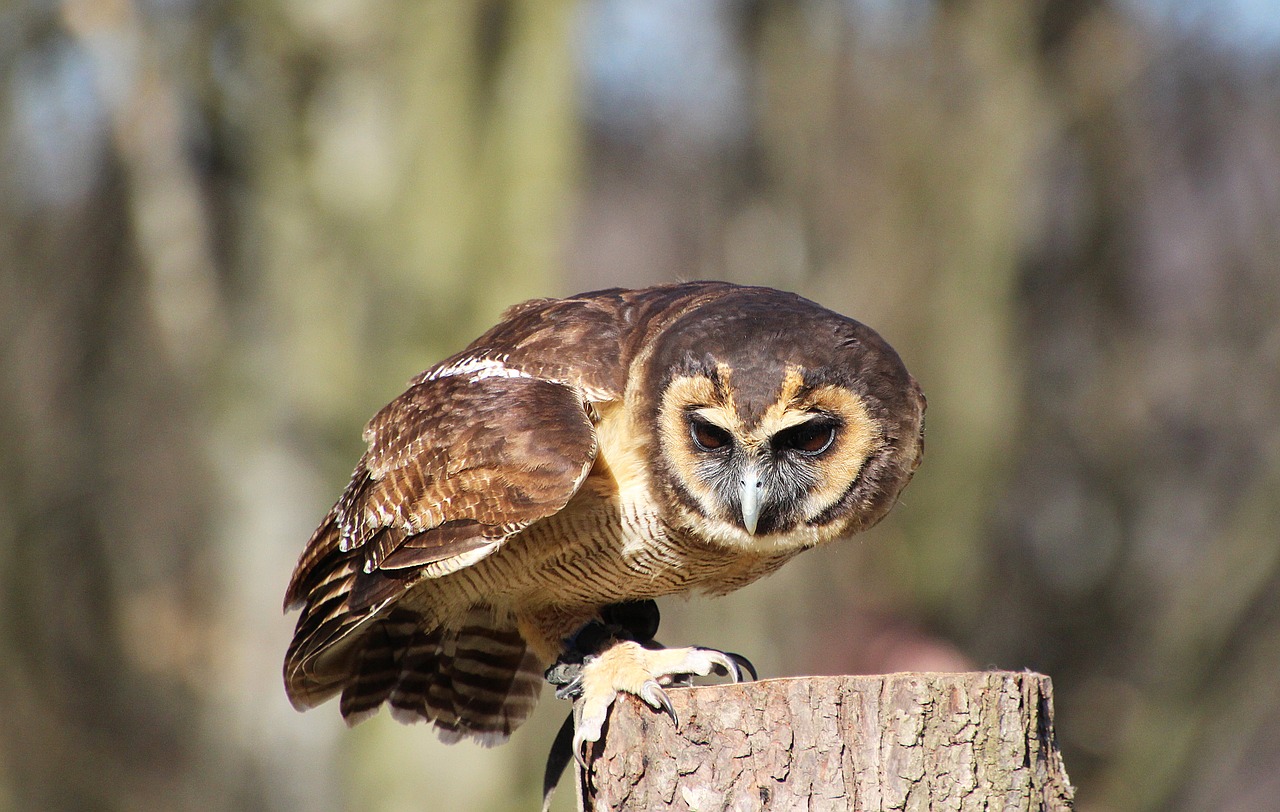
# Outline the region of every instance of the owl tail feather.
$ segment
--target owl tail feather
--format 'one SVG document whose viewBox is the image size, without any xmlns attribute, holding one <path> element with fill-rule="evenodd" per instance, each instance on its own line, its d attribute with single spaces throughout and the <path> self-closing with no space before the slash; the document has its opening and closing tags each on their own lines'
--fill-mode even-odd
<svg viewBox="0 0 1280 812">
<path fill-rule="evenodd" d="M 474 609 L 460 628 L 424 628 L 422 616 L 411 610 L 397 607 L 380 618 L 364 633 L 352 655 L 350 675 L 342 692 L 339 709 L 350 726 L 374 715 L 383 703 L 389 705 L 392 717 L 403 723 L 431 722 L 442 741 L 450 743 L 469 737 L 488 747 L 502 743 L 531 713 L 541 688 L 544 665 L 529 650 L 516 628 L 495 621 L 490 612 Z"/>
</svg>

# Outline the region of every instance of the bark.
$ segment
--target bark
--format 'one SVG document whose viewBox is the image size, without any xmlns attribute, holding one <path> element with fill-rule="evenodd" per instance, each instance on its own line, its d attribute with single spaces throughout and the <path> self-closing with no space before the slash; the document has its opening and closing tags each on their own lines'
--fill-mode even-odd
<svg viewBox="0 0 1280 812">
<path fill-rule="evenodd" d="M 618 698 L 601 741 L 588 756 L 588 772 L 579 775 L 579 809 L 601 812 L 620 810 L 990 810 L 1071 810 L 1073 793 L 1054 737 L 1050 678 L 1030 672 L 978 672 L 955 674 L 906 673 L 883 676 L 810 677 L 669 690 L 670 699 L 681 721 L 678 727 L 630 695 Z"/>
</svg>

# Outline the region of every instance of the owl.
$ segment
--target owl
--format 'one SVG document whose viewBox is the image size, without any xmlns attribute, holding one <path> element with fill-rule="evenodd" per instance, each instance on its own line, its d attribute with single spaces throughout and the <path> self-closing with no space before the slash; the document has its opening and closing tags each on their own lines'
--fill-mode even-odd
<svg viewBox="0 0 1280 812">
<path fill-rule="evenodd" d="M 531 712 L 546 672 L 608 607 L 675 594 L 724 595 L 772 572 L 802 551 L 869 528 L 888 513 L 922 459 L 925 397 L 895 351 L 872 329 L 794 294 L 717 282 L 693 282 L 635 290 L 613 289 L 518 304 L 469 347 L 420 374 L 365 427 L 366 450 L 343 493 L 309 539 L 286 591 L 285 610 L 302 610 L 283 666 L 287 694 L 297 708 L 306 710 L 340 694 L 340 714 L 353 725 L 387 705 L 396 720 L 429 722 L 446 742 L 468 737 L 489 745 L 504 741 Z M 738 670 L 739 660 L 709 648 L 672 648 L 607 634 L 587 655 L 575 683 L 583 695 L 573 750 L 598 740 L 609 705 L 619 691 L 632 692 L 657 709 L 669 705 L 662 687 L 678 676 Z"/>
</svg>

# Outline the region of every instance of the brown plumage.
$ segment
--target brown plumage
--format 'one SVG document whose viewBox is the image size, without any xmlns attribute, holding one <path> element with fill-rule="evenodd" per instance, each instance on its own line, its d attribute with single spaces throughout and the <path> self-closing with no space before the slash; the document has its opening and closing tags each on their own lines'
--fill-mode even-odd
<svg viewBox="0 0 1280 812">
<path fill-rule="evenodd" d="M 345 491 L 309 540 L 287 590 L 285 608 L 302 610 L 285 663 L 285 685 L 295 706 L 308 709 L 340 693 L 342 715 L 353 724 L 387 703 L 398 719 L 431 721 L 446 741 L 469 735 L 489 744 L 501 741 L 528 715 L 539 692 L 542 671 L 560 654 L 565 640 L 607 604 L 683 592 L 727 593 L 772 571 L 802 550 L 871 526 L 887 513 L 916 468 L 922 452 L 923 395 L 894 352 L 873 330 L 790 293 L 704 282 L 531 301 L 511 308 L 500 323 L 461 352 L 421 374 L 365 427 L 368 448 Z"/>
</svg>

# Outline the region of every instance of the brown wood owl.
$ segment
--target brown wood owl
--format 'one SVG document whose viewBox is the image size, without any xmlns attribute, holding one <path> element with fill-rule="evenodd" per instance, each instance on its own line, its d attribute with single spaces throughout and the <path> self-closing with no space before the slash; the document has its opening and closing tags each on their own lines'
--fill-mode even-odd
<svg viewBox="0 0 1280 812">
<path fill-rule="evenodd" d="M 446 742 L 470 736 L 490 745 L 502 741 L 530 714 L 547 668 L 562 654 L 570 638 L 611 604 L 690 592 L 725 594 L 772 572 L 801 551 L 868 528 L 885 516 L 921 461 L 924 395 L 895 352 L 874 330 L 791 293 L 715 282 L 695 282 L 635 290 L 615 289 L 519 304 L 463 351 L 424 372 L 370 421 L 363 434 L 368 446 L 347 487 L 308 542 L 287 589 L 285 608 L 302 610 L 283 670 L 289 698 L 302 710 L 340 694 L 342 716 L 352 725 L 388 704 L 395 719 L 429 721 Z M 622 640 L 602 647 L 581 670 L 585 700 L 574 748 L 596 739 L 617 690 L 635 692 L 656 708 L 666 703 L 661 686 L 672 675 L 734 669 L 735 663 L 718 651 L 696 648 L 662 649 Z"/>
</svg>

